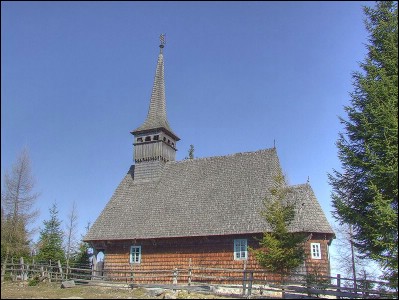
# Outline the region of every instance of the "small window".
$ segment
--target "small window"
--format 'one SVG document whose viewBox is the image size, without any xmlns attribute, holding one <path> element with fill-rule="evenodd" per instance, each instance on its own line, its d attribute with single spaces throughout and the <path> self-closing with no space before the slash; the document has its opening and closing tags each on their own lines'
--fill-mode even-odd
<svg viewBox="0 0 399 300">
<path fill-rule="evenodd" d="M 320 243 L 311 243 L 311 255 L 312 259 L 321 259 L 321 254 Z"/>
<path fill-rule="evenodd" d="M 143 142 L 143 141 L 142 137 L 138 137 L 140 138 L 137 138 L 137 142 Z"/>
<path fill-rule="evenodd" d="M 141 261 L 141 246 L 131 246 L 130 253 L 130 263 L 133 264 L 139 264 Z"/>
<path fill-rule="evenodd" d="M 170 140 L 168 139 L 167 143 L 170 144 Z"/>
<path fill-rule="evenodd" d="M 166 141 L 166 137 L 163 137 L 163 141 Z"/>
<path fill-rule="evenodd" d="M 234 242 L 234 260 L 245 260 L 248 258 L 247 245 L 247 239 L 235 239 Z"/>
<path fill-rule="evenodd" d="M 150 136 L 146 136 L 148 137 L 145 137 L 145 141 L 151 141 L 151 137 Z"/>
<path fill-rule="evenodd" d="M 153 140 L 159 140 L 159 135 L 154 135 Z"/>
</svg>

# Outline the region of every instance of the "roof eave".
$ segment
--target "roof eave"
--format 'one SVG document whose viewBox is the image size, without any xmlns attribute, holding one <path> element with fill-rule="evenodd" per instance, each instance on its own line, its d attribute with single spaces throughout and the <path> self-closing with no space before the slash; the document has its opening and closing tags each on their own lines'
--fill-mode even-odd
<svg viewBox="0 0 399 300">
<path fill-rule="evenodd" d="M 181 140 L 180 139 L 178 136 L 171 131 L 164 127 L 159 127 L 148 129 L 140 129 L 140 126 L 139 128 L 130 132 L 132 135 L 136 135 L 146 133 L 150 133 L 160 131 L 160 130 L 165 132 L 169 135 L 174 139 L 177 141 Z"/>
</svg>

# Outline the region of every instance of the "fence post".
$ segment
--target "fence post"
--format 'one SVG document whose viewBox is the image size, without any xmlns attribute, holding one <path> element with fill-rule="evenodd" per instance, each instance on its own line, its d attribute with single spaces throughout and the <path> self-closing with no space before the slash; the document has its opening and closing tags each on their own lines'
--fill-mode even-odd
<svg viewBox="0 0 399 300">
<path fill-rule="evenodd" d="M 245 259 L 243 262 L 243 287 L 242 294 L 244 297 L 246 290 L 246 283 L 247 279 L 246 266 L 247 261 Z"/>
<path fill-rule="evenodd" d="M 13 272 L 14 270 L 14 260 L 12 256 L 11 261 L 11 267 L 10 276 L 12 281 L 13 281 L 15 280 Z"/>
<path fill-rule="evenodd" d="M 5 256 L 1 269 L 1 282 L 5 281 L 4 280 L 6 270 L 7 266 L 8 254 L 8 252 Z"/>
<path fill-rule="evenodd" d="M 61 279 L 62 281 L 64 277 L 63 276 L 63 271 L 62 266 L 60 260 L 57 261 L 59 271 L 60 273 Z"/>
<path fill-rule="evenodd" d="M 250 275 L 249 278 L 249 286 L 247 291 L 247 295 L 250 296 L 251 296 L 252 288 L 253 280 L 253 276 L 254 272 L 252 271 L 250 271 L 249 274 Z"/>
<path fill-rule="evenodd" d="M 173 272 L 173 283 L 175 286 L 178 282 L 178 271 L 176 267 Z"/>
<path fill-rule="evenodd" d="M 26 264 L 26 280 L 28 280 L 29 276 L 29 271 L 30 267 L 29 264 Z"/>
<path fill-rule="evenodd" d="M 71 272 L 69 262 L 68 263 L 66 267 L 66 279 L 69 279 L 70 277 L 70 275 L 69 275 Z"/>
<path fill-rule="evenodd" d="M 130 266 L 130 281 L 133 285 L 134 281 L 134 266 L 133 262 Z M 102 276 L 104 275 L 102 274 L 101 274 Z"/>
<path fill-rule="evenodd" d="M 20 274 L 21 278 L 21 281 L 24 281 L 25 279 L 24 265 L 24 261 L 23 257 L 20 257 L 20 270 L 21 274 L 20 272 L 21 276 Z"/>
<path fill-rule="evenodd" d="M 245 296 L 246 290 L 247 273 L 245 269 L 243 271 L 243 281 L 242 286 L 243 284 L 242 291 L 242 295 Z"/>
<path fill-rule="evenodd" d="M 96 255 L 93 255 L 92 258 L 92 275 L 91 280 L 95 280 L 96 279 L 97 271 L 96 273 L 97 263 L 97 259 Z"/>
<path fill-rule="evenodd" d="M 49 261 L 49 266 L 47 267 L 47 271 L 49 282 L 51 282 L 52 277 L 52 273 L 51 258 Z"/>
<path fill-rule="evenodd" d="M 281 277 L 282 289 L 282 298 L 284 299 L 286 298 L 285 285 L 285 273 L 281 273 Z"/>
<path fill-rule="evenodd" d="M 191 284 L 192 276 L 192 270 L 191 263 L 192 265 L 192 260 L 190 257 L 189 262 L 188 277 L 188 286 L 192 285 Z"/>
<path fill-rule="evenodd" d="M 36 259 L 32 258 L 32 262 L 31 267 L 32 271 L 31 273 L 32 279 L 36 274 L 35 269 L 36 271 L 35 264 L 35 260 Z"/>
<path fill-rule="evenodd" d="M 337 274 L 337 292 L 338 292 L 342 291 L 340 290 L 341 282 L 341 278 L 340 274 Z M 336 295 L 338 296 L 335 298 L 340 299 L 340 296 Z"/>
</svg>

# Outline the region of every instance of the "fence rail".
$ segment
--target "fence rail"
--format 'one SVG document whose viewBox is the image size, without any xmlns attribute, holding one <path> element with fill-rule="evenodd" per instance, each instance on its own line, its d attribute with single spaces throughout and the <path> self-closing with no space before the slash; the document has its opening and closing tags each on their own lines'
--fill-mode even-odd
<svg viewBox="0 0 399 300">
<path fill-rule="evenodd" d="M 72 267 L 62 266 L 60 262 L 52 262 L 44 263 L 37 262 L 27 263 L 21 258 L 18 263 L 13 261 L 2 266 L 1 281 L 6 279 L 26 281 L 33 280 L 47 280 L 51 282 L 60 282 L 66 280 L 74 280 L 79 284 L 108 284 L 125 283 L 127 287 L 140 286 L 145 286 L 145 283 L 154 285 L 169 282 L 176 289 L 208 285 L 212 286 L 214 292 L 234 294 L 241 297 L 248 297 L 253 296 L 262 297 L 287 298 L 289 294 L 302 298 L 310 298 L 322 296 L 341 298 L 398 298 L 398 292 L 387 289 L 387 282 L 371 280 L 357 280 L 357 288 L 353 288 L 353 279 L 340 277 L 323 276 L 309 277 L 309 275 L 293 273 L 289 274 L 273 274 L 260 270 L 236 269 L 212 268 L 201 266 L 191 266 L 184 268 L 161 269 L 161 265 L 152 270 L 118 269 L 98 269 L 88 266 L 82 267 L 78 266 Z"/>
</svg>

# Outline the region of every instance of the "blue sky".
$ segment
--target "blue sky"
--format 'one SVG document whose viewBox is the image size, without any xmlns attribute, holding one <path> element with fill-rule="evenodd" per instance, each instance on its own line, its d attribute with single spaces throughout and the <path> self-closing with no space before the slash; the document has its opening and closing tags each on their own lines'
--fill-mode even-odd
<svg viewBox="0 0 399 300">
<path fill-rule="evenodd" d="M 58 204 L 61 219 L 65 220 L 74 200 L 79 208 L 79 229 L 82 234 L 88 222 L 94 222 L 133 162 L 133 137 L 129 132 L 141 125 L 147 114 L 159 48 L 159 35 L 166 32 L 166 46 L 164 51 L 167 110 L 170 125 L 179 138 L 177 160 L 184 159 L 191 144 L 195 145 L 195 157 L 206 157 L 258 150 L 273 147 L 274 139 L 282 167 L 291 185 L 305 183 L 308 178 L 323 209 L 332 224 L 330 188 L 326 174 L 340 168 L 335 143 L 342 128 L 337 116 L 346 117 L 342 106 L 349 104 L 349 93 L 353 91 L 351 73 L 359 69 L 358 63 L 366 56 L 367 33 L 364 27 L 362 5 L 374 6 L 374 2 L 147 2 L 13 2 L 1 1 L 1 174 L 13 164 L 23 147 L 27 146 L 31 156 L 33 173 L 37 180 L 36 189 L 42 193 L 36 204 L 41 213 L 35 225 L 40 226 L 49 215 L 48 210 L 55 200 Z"/>
</svg>

